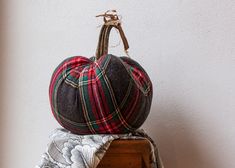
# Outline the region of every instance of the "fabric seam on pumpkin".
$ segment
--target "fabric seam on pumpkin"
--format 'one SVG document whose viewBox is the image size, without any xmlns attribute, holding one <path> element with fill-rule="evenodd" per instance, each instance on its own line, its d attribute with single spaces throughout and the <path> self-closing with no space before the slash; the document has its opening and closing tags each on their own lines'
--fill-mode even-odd
<svg viewBox="0 0 235 168">
<path fill-rule="evenodd" d="M 130 76 L 137 86 L 145 96 L 147 96 L 150 90 L 151 86 L 150 82 L 147 83 L 148 87 L 145 89 L 142 88 L 144 87 L 141 87 L 139 83 L 134 79 L 132 74 L 124 61 L 119 57 L 118 58 L 120 61 L 124 66 L 127 71 L 127 72 Z"/>
</svg>

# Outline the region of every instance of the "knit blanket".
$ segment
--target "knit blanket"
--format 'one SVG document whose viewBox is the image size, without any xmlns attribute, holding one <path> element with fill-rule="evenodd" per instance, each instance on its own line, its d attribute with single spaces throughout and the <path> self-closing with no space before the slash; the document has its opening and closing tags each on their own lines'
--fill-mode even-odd
<svg viewBox="0 0 235 168">
<path fill-rule="evenodd" d="M 151 146 L 151 155 L 150 162 L 151 168 L 163 168 L 163 164 L 162 164 L 158 150 L 153 140 L 142 130 L 138 130 L 135 132 L 127 134 L 105 134 L 83 135 L 78 135 L 74 134 L 62 128 L 54 130 L 50 136 L 50 142 L 48 145 L 46 152 L 42 155 L 42 159 L 40 164 L 34 168 L 96 168 L 108 149 L 112 141 L 116 139 L 146 139 L 150 142 Z"/>
</svg>

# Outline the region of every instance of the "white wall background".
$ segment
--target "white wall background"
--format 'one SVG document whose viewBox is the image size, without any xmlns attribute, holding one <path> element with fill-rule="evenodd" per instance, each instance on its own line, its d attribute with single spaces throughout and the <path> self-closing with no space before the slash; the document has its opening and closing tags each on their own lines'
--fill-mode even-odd
<svg viewBox="0 0 235 168">
<path fill-rule="evenodd" d="M 5 46 L 1 53 L 1 83 L 3 84 L 1 94 L 2 101 L 1 125 L 1 168 L 26 168 L 33 167 L 41 160 L 41 155 L 46 148 L 48 137 L 52 130 L 59 126 L 53 117 L 50 111 L 48 96 L 48 87 L 51 75 L 55 67 L 68 56 L 77 55 L 93 56 L 95 52 L 99 31 L 98 25 L 102 23 L 101 19 L 97 19 L 93 16 L 109 9 L 117 9 L 123 17 L 123 26 L 130 44 L 130 56 L 144 66 L 149 74 L 154 85 L 154 98 L 151 113 L 143 126 L 158 144 L 166 168 L 235 168 L 235 148 L 235 1 L 229 0 L 122 0 L 97 1 L 89 0 L 84 1 L 72 0 L 6 0 L 1 5 L 1 38 Z M 122 46 L 111 50 L 123 54 Z M 118 41 L 116 37 L 111 43 L 115 44 Z"/>
</svg>

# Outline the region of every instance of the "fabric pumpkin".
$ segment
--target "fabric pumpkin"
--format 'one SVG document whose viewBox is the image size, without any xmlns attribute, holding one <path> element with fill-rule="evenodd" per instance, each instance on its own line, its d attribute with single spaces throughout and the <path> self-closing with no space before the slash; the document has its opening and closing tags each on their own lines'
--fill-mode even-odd
<svg viewBox="0 0 235 168">
<path fill-rule="evenodd" d="M 146 119 L 150 110 L 152 98 L 152 84 L 147 74 L 141 66 L 134 60 L 128 57 L 118 57 L 107 53 L 107 46 L 105 46 L 104 54 L 97 57 L 88 58 L 81 56 L 76 56 L 68 58 L 65 60 L 57 67 L 52 76 L 49 91 L 50 100 L 52 112 L 57 121 L 65 128 L 70 131 L 77 134 L 115 134 L 131 132 L 140 127 Z M 100 39 L 103 38 L 103 45 L 104 41 L 108 42 L 108 36 L 112 27 L 117 28 L 118 25 L 104 25 L 101 31 Z M 102 33 L 102 31 L 106 30 L 109 28 L 108 34 Z M 98 51 L 102 48 L 99 44 Z M 120 23 L 118 29 L 120 30 Z"/>
</svg>

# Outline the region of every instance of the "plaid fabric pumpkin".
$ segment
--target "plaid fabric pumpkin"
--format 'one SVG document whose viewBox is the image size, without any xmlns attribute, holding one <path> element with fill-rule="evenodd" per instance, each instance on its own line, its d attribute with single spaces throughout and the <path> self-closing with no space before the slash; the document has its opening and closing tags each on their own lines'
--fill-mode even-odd
<svg viewBox="0 0 235 168">
<path fill-rule="evenodd" d="M 52 76 L 49 90 L 49 94 L 52 112 L 57 121 L 65 128 L 76 134 L 110 134 L 125 133 L 133 131 L 140 127 L 146 119 L 150 110 L 152 98 L 152 84 L 147 74 L 141 66 L 135 61 L 128 57 L 119 57 L 109 54 L 103 54 L 98 60 L 94 57 L 89 59 L 85 57 L 79 56 L 70 57 L 65 60 L 57 67 Z"/>
</svg>

